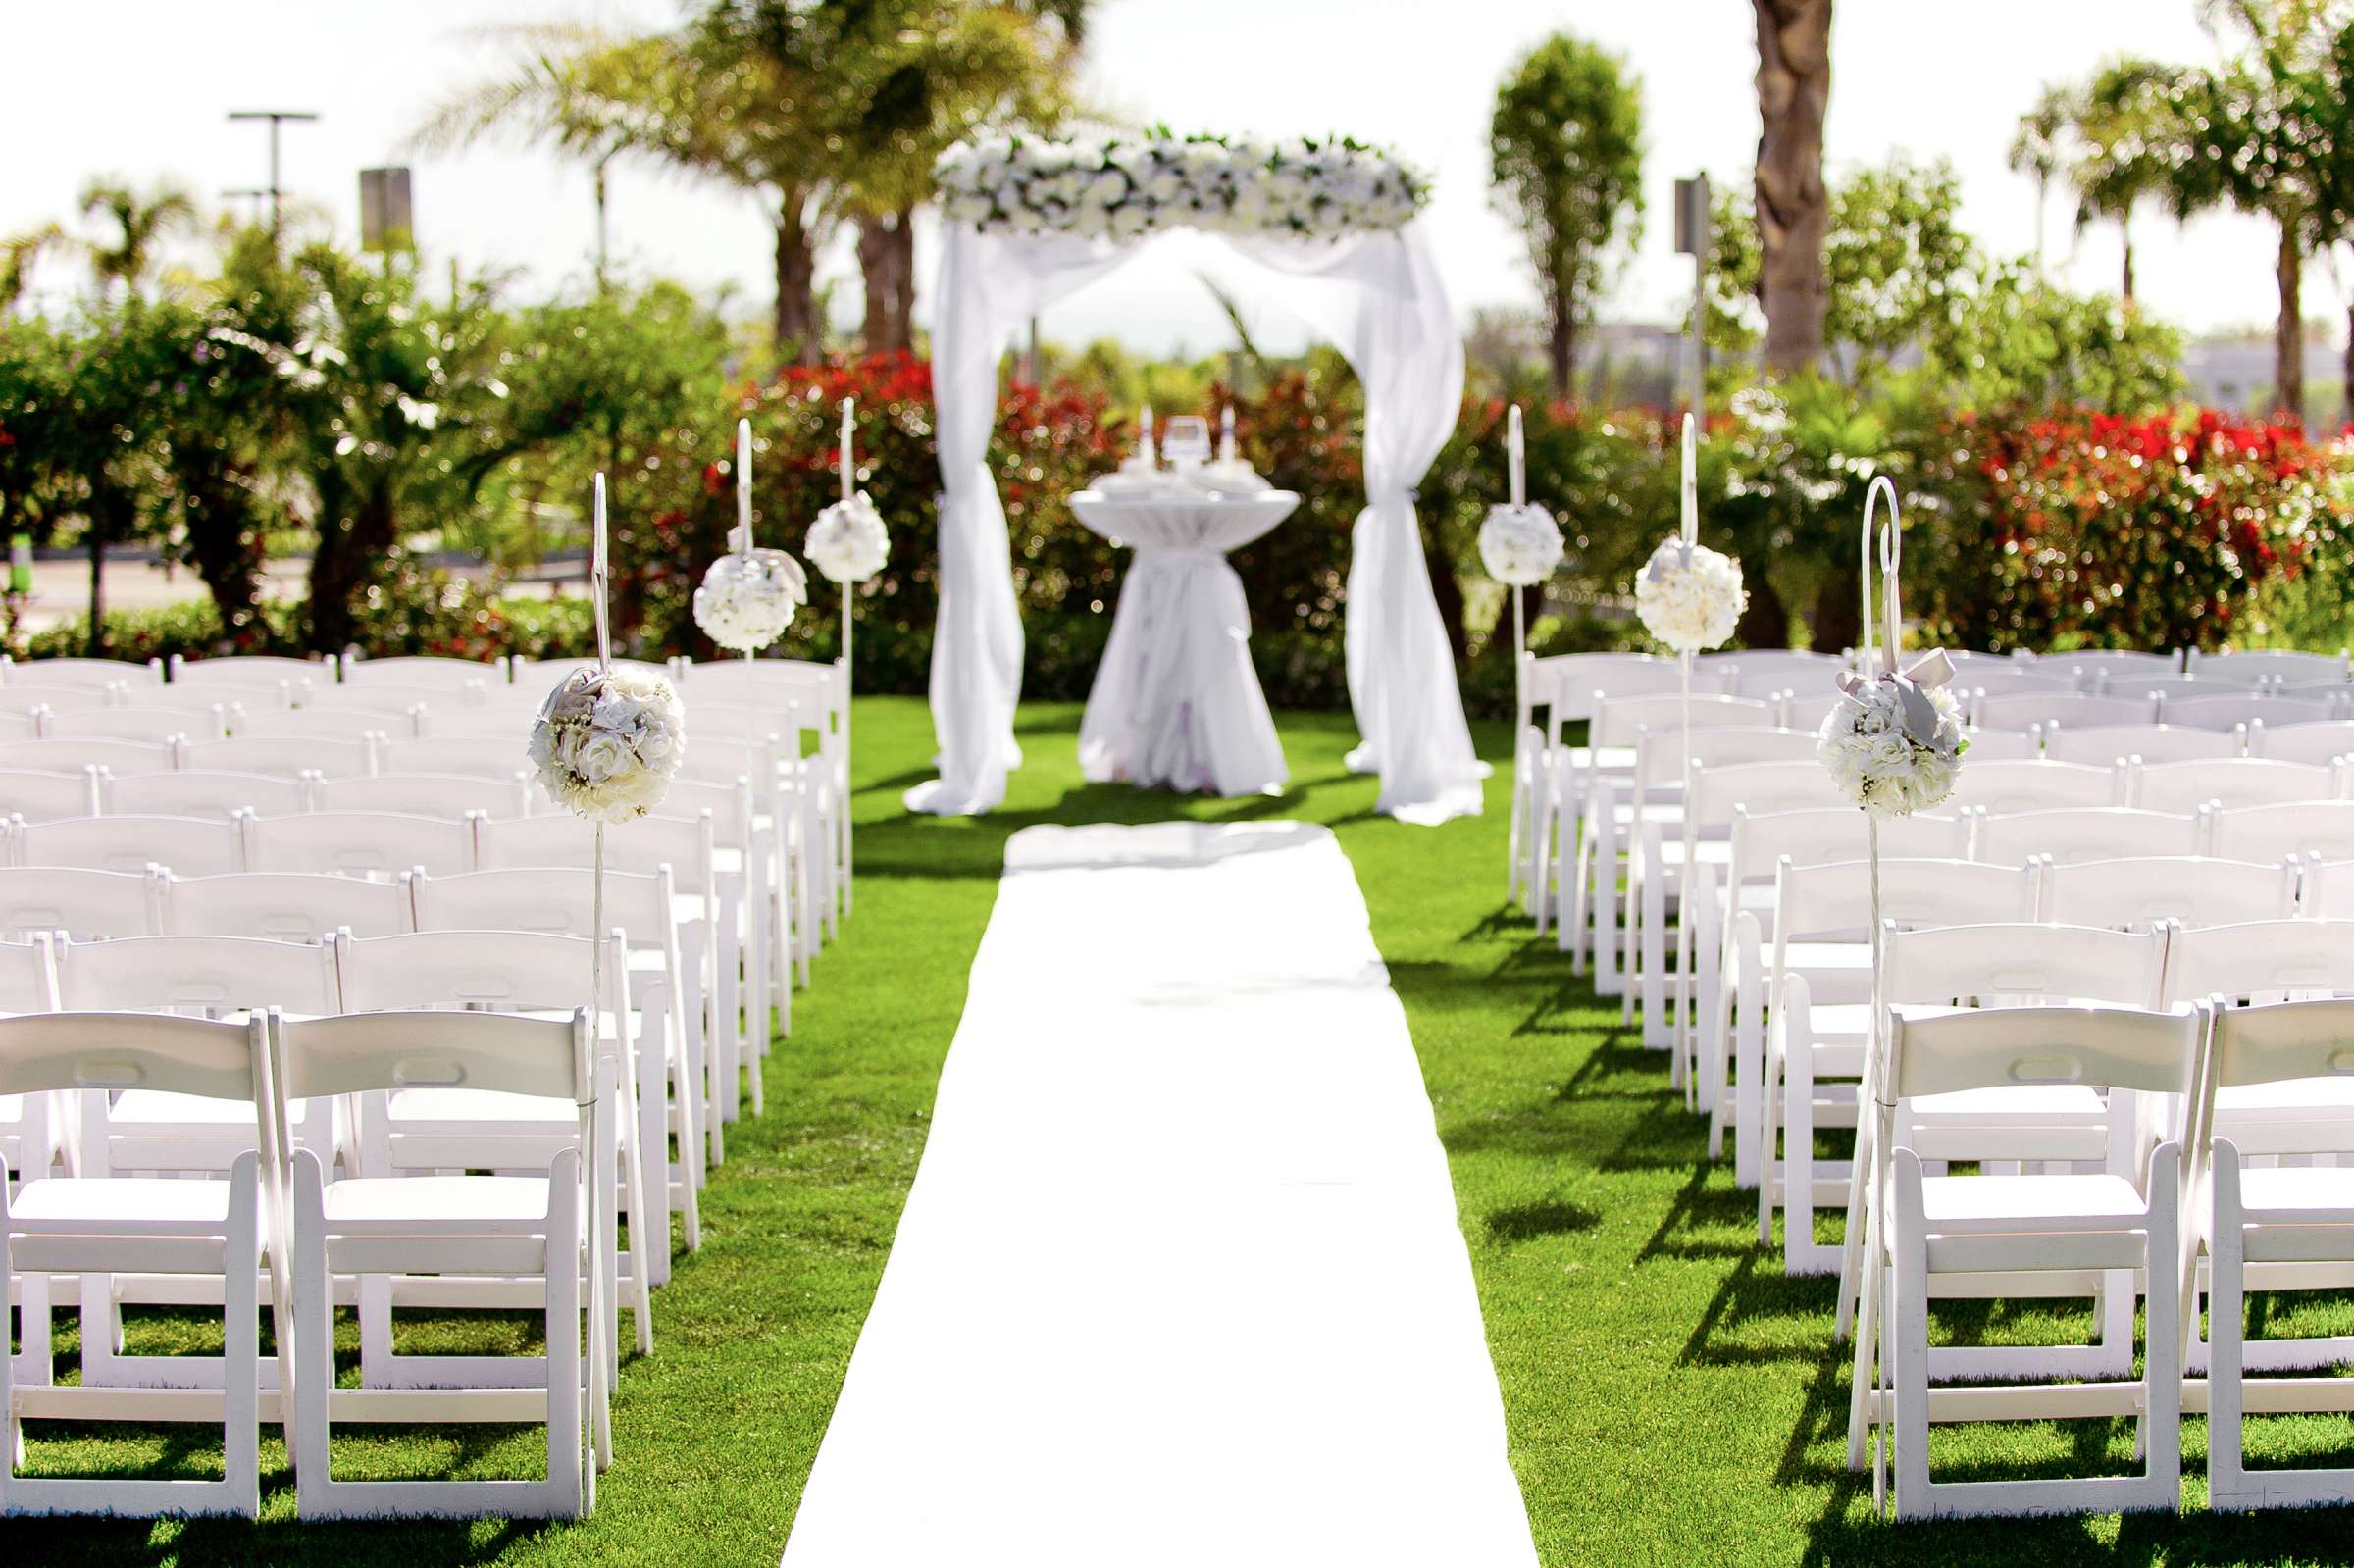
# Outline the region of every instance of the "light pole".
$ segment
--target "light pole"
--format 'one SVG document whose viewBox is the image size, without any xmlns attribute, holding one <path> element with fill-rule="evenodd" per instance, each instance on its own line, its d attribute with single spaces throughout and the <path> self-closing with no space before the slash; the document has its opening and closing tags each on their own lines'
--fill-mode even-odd
<svg viewBox="0 0 2354 1568">
<path fill-rule="evenodd" d="M 269 124 L 269 172 L 267 184 L 258 193 L 267 195 L 270 205 L 270 232 L 275 241 L 280 229 L 282 189 L 281 176 L 281 126 L 286 122 L 312 123 L 321 118 L 316 112 L 276 110 L 231 111 L 228 117 L 231 123 L 261 121 Z"/>
</svg>

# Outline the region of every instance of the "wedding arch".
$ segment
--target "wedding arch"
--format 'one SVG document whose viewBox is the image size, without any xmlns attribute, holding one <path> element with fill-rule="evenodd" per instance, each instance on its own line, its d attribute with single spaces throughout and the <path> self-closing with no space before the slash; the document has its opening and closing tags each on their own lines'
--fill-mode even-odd
<svg viewBox="0 0 2354 1568">
<path fill-rule="evenodd" d="M 905 792 L 909 809 L 943 815 L 983 813 L 1003 802 L 1008 773 L 1021 761 L 1013 732 L 1024 650 L 1004 515 L 985 454 L 996 420 L 998 360 L 1027 320 L 1116 268 L 1155 233 L 1183 227 L 1211 232 L 1276 276 L 1290 303 L 1345 355 L 1364 386 L 1366 505 L 1352 529 L 1344 632 L 1348 689 L 1361 739 L 1349 765 L 1380 776 L 1378 810 L 1408 821 L 1435 822 L 1479 811 L 1480 780 L 1448 640 L 1421 547 L 1414 488 L 1455 427 L 1465 374 L 1461 341 L 1418 219 L 1426 190 L 1396 159 L 1350 140 L 1268 142 L 1156 135 L 1085 141 L 1001 137 L 959 145 L 943 158 L 936 174 L 947 221 L 936 299 L 933 365 L 941 473 L 939 607 L 929 684 L 941 776 Z"/>
</svg>

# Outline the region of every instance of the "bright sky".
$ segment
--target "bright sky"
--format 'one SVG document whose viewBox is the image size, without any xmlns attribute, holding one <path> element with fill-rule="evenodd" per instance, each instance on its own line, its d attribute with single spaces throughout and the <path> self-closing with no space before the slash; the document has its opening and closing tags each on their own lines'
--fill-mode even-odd
<svg viewBox="0 0 2354 1568">
<path fill-rule="evenodd" d="M 497 66 L 485 24 L 562 17 L 659 25 L 678 14 L 668 0 L 79 0 L 77 4 L 11 7 L 0 83 L 19 141 L 0 194 L 0 235 L 69 213 L 90 173 L 176 177 L 212 203 L 223 189 L 264 182 L 265 130 L 224 119 L 235 108 L 313 108 L 324 120 L 285 130 L 283 181 L 357 237 L 356 170 L 379 163 L 415 163 L 418 235 L 435 260 L 520 269 L 531 291 L 585 284 L 593 231 L 588 176 L 542 152 L 488 148 L 435 160 L 415 160 L 400 144 L 441 93 Z M 1752 9 L 1736 0 L 1102 0 L 1087 50 L 1087 87 L 1107 108 L 1177 127 L 1275 134 L 1343 131 L 1391 145 L 1434 177 L 1433 227 L 1443 274 L 1459 310 L 1535 298 L 1513 232 L 1488 206 L 1486 129 L 1495 84 L 1521 50 L 1562 26 L 1619 50 L 1643 82 L 1648 129 L 1646 232 L 1606 312 L 1620 319 L 1672 320 L 1690 285 L 1689 263 L 1671 253 L 1671 180 L 1704 168 L 1718 182 L 1746 183 L 1757 137 Z M 2213 57 L 2189 0 L 1983 0 L 1963 14 L 1912 0 L 1838 0 L 1828 144 L 1834 171 L 1903 152 L 1952 159 L 1962 176 L 1967 224 L 1993 249 L 2023 254 L 2035 241 L 2033 187 L 2003 165 L 2015 122 L 2048 79 L 2077 77 L 2122 49 L 2182 61 Z M 616 259 L 636 275 L 671 274 L 702 288 L 733 287 L 747 313 L 766 310 L 770 235 L 748 197 L 632 167 L 611 177 Z M 2218 215 L 2181 228 L 2153 212 L 2136 228 L 2139 292 L 2156 312 L 2197 329 L 2270 321 L 2274 238 L 2259 221 Z M 1231 338 L 1197 271 L 1249 282 L 1213 243 L 1172 238 L 1047 318 L 1047 334 L 1070 343 L 1108 333 L 1148 352 L 1211 352 Z M 2056 191 L 2048 208 L 2049 256 L 2076 286 L 2116 288 L 2120 251 L 2113 228 L 2072 235 L 2072 204 Z M 2308 273 L 2307 315 L 2331 311 L 2340 292 L 2328 268 Z M 1299 340 L 1281 317 L 1254 310 L 1254 329 L 1275 347 Z M 44 291 L 75 285 L 62 267 L 38 279 Z M 852 276 L 845 247 L 827 271 Z"/>
</svg>

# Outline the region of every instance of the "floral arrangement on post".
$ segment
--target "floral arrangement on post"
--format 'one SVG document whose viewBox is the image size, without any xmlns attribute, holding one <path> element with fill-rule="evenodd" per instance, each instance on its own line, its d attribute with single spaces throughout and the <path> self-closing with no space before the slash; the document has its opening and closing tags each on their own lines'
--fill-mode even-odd
<svg viewBox="0 0 2354 1568">
<path fill-rule="evenodd" d="M 1145 136 L 1074 140 L 999 135 L 951 146 L 935 165 L 935 180 L 947 220 L 995 232 L 1133 238 L 1167 228 L 1190 227 L 1227 233 L 1334 238 L 1356 232 L 1398 229 L 1427 201 L 1427 186 L 1394 156 L 1352 139 L 1233 140 L 1207 135 L 1178 137 L 1161 130 Z"/>
<path fill-rule="evenodd" d="M 856 488 L 853 452 L 855 398 L 844 398 L 837 467 L 841 489 L 840 500 L 823 508 L 804 538 L 804 554 L 828 580 L 844 585 L 844 659 L 847 660 L 849 586 L 879 574 L 889 562 L 889 532 L 878 509 L 866 492 Z"/>
<path fill-rule="evenodd" d="M 624 823 L 648 814 L 660 804 L 684 759 L 685 718 L 676 690 L 665 678 L 612 668 L 605 597 L 607 565 L 604 479 L 600 472 L 594 482 L 595 526 L 591 584 L 598 647 L 597 664 L 575 669 L 551 691 L 534 723 L 527 749 L 541 784 L 559 804 L 598 824 Z"/>
<path fill-rule="evenodd" d="M 752 546 L 750 476 L 751 440 L 749 419 L 742 419 L 737 432 L 738 521 L 732 552 L 717 559 L 706 572 L 691 600 L 695 623 L 718 646 L 750 655 L 776 641 L 808 596 L 807 575 L 799 563 L 783 551 Z"/>
<path fill-rule="evenodd" d="M 1692 654 L 1718 646 L 1732 636 L 1748 599 L 1739 561 L 1697 543 L 1696 425 L 1688 412 L 1682 426 L 1681 518 L 1678 536 L 1662 541 L 1634 582 L 1638 617 L 1655 637 L 1688 660 Z"/>
<path fill-rule="evenodd" d="M 1523 426 L 1520 407 L 1515 404 L 1509 411 L 1507 445 L 1510 502 L 1490 509 L 1477 538 L 1484 569 L 1499 582 L 1516 588 L 1544 582 L 1560 565 L 1564 551 L 1561 529 L 1546 509 L 1526 502 Z M 1522 651 L 1525 639 L 1519 594 L 1513 593 L 1515 653 Z"/>
</svg>

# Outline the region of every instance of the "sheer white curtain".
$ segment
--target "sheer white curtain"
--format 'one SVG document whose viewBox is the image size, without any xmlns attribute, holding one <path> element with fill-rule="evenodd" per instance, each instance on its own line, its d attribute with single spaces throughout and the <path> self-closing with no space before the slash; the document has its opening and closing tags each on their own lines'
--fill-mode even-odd
<svg viewBox="0 0 2354 1568">
<path fill-rule="evenodd" d="M 1363 740 L 1351 765 L 1380 775 L 1379 811 L 1427 824 L 1480 810 L 1480 781 L 1449 646 L 1422 552 L 1412 491 L 1454 427 L 1465 369 L 1459 334 L 1419 224 L 1317 245 L 1272 240 L 1237 241 L 1240 251 L 1281 275 L 1287 302 L 1334 341 L 1357 373 L 1366 394 L 1366 506 L 1354 527 L 1344 633 L 1352 703 Z M 1118 265 L 1125 249 L 1103 240 L 985 235 L 963 225 L 946 233 L 936 319 L 934 371 L 943 478 L 941 601 L 930 683 L 942 777 L 907 791 L 909 808 L 950 816 L 988 810 L 1003 800 L 1006 773 L 1020 761 L 1012 732 L 1023 650 L 1003 513 L 983 458 L 996 411 L 998 358 L 1023 321 Z"/>
</svg>

